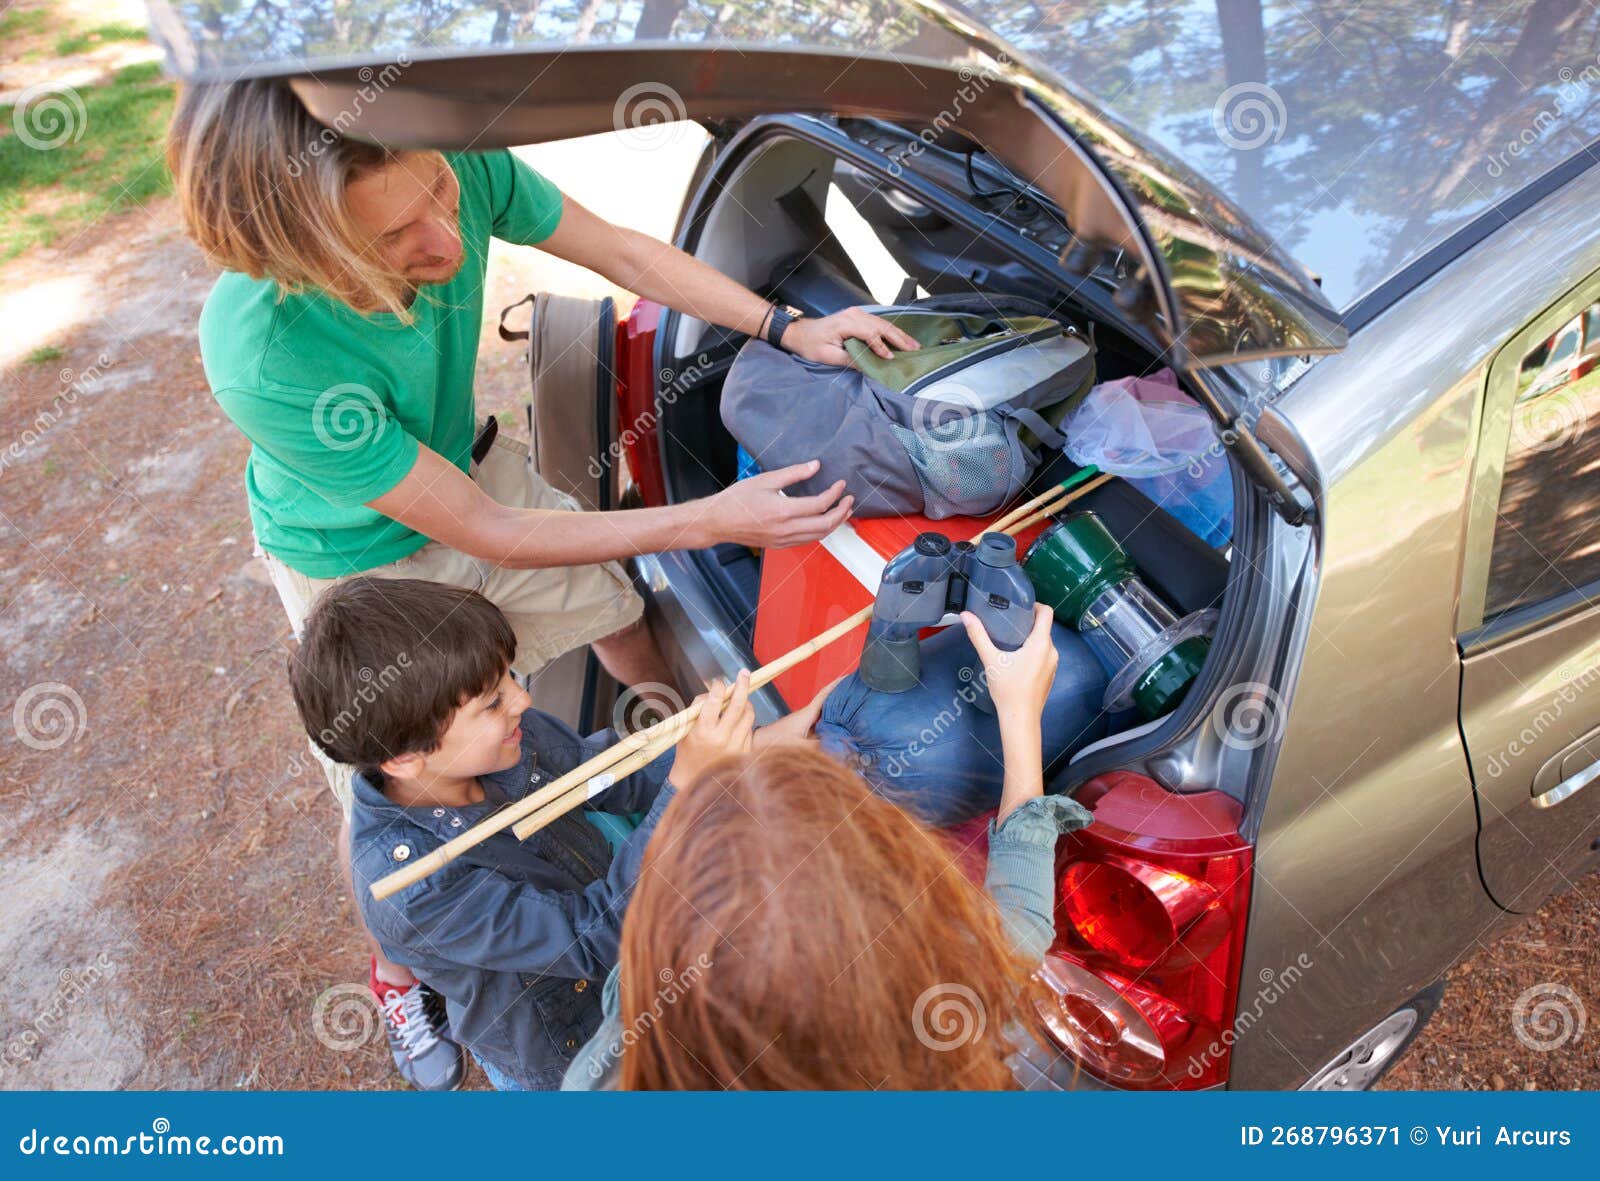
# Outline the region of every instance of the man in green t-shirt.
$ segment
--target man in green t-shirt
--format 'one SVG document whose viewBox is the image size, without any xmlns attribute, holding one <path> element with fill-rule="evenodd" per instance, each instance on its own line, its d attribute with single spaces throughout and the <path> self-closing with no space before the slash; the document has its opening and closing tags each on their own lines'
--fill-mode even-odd
<svg viewBox="0 0 1600 1181">
<path fill-rule="evenodd" d="M 600 513 L 580 512 L 529 469 L 525 448 L 503 440 L 475 459 L 474 380 L 490 238 L 536 246 L 691 316 L 771 341 L 810 360 L 848 365 L 844 341 L 859 338 L 884 357 L 916 343 L 888 322 L 857 307 L 818 320 L 797 319 L 675 247 L 598 219 L 509 153 L 394 152 L 351 140 L 312 119 L 285 81 L 254 80 L 186 88 L 170 131 L 168 154 L 188 230 L 223 270 L 201 314 L 200 343 L 207 378 L 222 409 L 252 443 L 244 480 L 256 538 L 296 632 L 317 595 L 352 574 L 435 579 L 477 589 L 503 609 L 518 636 L 517 671 L 530 675 L 563 652 L 590 643 L 611 674 L 628 686 L 672 680 L 641 616 L 643 605 L 616 560 L 644 553 L 733 542 L 768 548 L 815 540 L 842 523 L 852 508 L 841 481 L 815 497 L 787 497 L 781 490 L 814 474 L 815 461 L 757 476 L 702 500 L 671 506 Z M 437 1007 L 404 967 L 382 959 L 373 942 L 372 985 L 385 1012 L 396 1063 L 414 1085 L 436 1089 L 460 1083 L 460 1054 L 444 1037 Z M 330 781 L 348 816 L 350 769 L 328 765 Z"/>
</svg>

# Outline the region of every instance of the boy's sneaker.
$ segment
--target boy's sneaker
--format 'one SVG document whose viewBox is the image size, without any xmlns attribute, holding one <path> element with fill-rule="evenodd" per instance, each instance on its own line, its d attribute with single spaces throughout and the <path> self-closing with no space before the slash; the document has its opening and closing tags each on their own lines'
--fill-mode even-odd
<svg viewBox="0 0 1600 1181">
<path fill-rule="evenodd" d="M 448 1038 L 446 1017 L 442 998 L 419 981 L 404 987 L 378 980 L 375 959 L 371 963 L 369 985 L 382 1010 L 388 1043 L 398 1070 L 407 1083 L 421 1091 L 447 1091 L 459 1088 L 465 1076 L 464 1055 L 462 1049 Z"/>
</svg>

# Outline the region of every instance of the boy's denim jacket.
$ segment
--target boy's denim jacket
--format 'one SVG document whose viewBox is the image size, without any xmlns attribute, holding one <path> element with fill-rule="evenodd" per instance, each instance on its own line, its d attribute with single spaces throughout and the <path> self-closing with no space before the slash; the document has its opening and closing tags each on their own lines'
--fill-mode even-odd
<svg viewBox="0 0 1600 1181">
<path fill-rule="evenodd" d="M 664 782 L 672 762 L 670 752 L 593 798 L 586 807 L 612 813 L 649 813 L 615 856 L 601 832 L 575 809 L 523 842 L 504 829 L 429 877 L 381 901 L 372 898 L 370 884 L 450 840 L 503 805 L 547 784 L 618 740 L 609 729 L 585 739 L 556 718 L 532 709 L 522 717 L 522 756 L 515 768 L 479 779 L 490 799 L 467 808 L 396 806 L 362 775 L 355 776 L 350 855 L 361 914 L 387 957 L 408 967 L 446 999 L 452 1038 L 532 1090 L 557 1087 L 572 1056 L 595 1032 L 601 1021 L 600 986 L 616 961 L 623 913 L 648 839 L 674 792 Z"/>
</svg>

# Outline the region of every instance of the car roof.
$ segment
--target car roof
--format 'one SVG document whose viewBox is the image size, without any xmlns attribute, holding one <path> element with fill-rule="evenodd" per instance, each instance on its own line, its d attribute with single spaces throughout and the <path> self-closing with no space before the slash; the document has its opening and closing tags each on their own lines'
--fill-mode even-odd
<svg viewBox="0 0 1600 1181">
<path fill-rule="evenodd" d="M 1320 278 L 1333 306 L 1345 309 L 1486 212 L 1577 155 L 1589 155 L 1600 130 L 1600 6 L 1555 0 L 1435 5 L 1376 0 L 1358 4 L 1179 2 L 1112 6 L 1069 3 L 1041 12 L 1018 0 L 974 0 L 969 10 L 1001 37 L 1188 163 Z"/>
<path fill-rule="evenodd" d="M 961 11 L 1016 49 L 1022 62 L 1047 72 L 1183 162 L 1247 214 L 1287 253 L 1319 275 L 1330 303 L 1344 309 L 1540 176 L 1590 149 L 1600 130 L 1600 7 L 1561 0 L 1441 6 L 1371 0 L 1359 6 L 1174 0 L 1112 6 L 1071 0 L 1044 7 L 1027 0 L 969 0 Z M 192 77 L 295 73 L 409 53 L 415 60 L 520 48 L 573 37 L 572 17 L 543 12 L 533 0 L 409 0 L 357 9 L 287 0 L 263 0 L 229 9 L 201 0 L 155 1 L 152 15 L 181 72 Z M 949 55 L 934 7 L 911 0 L 867 0 L 841 8 L 729 9 L 718 0 L 651 0 L 638 8 L 601 6 L 576 39 L 591 45 L 641 45 L 669 38 L 850 49 L 859 53 L 939 59 Z"/>
</svg>

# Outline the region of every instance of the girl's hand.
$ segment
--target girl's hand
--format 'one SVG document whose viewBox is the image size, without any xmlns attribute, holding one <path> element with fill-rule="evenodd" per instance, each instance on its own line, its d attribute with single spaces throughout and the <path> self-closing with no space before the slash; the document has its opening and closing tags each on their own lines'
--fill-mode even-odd
<svg viewBox="0 0 1600 1181">
<path fill-rule="evenodd" d="M 750 672 L 742 669 L 732 686 L 718 680 L 699 698 L 700 712 L 687 735 L 678 744 L 668 782 L 680 791 L 688 788 L 712 765 L 721 760 L 746 754 L 752 749 L 754 710 L 749 702 Z"/>
<path fill-rule="evenodd" d="M 1053 611 L 1047 604 L 1035 603 L 1033 626 L 1024 644 L 1014 652 L 1000 651 L 992 642 L 977 617 L 968 611 L 960 617 L 983 664 L 987 686 L 1003 728 L 1009 723 L 1025 722 L 1038 723 L 1053 683 L 1059 657 L 1052 639 Z"/>
<path fill-rule="evenodd" d="M 827 698 L 844 677 L 840 676 L 824 687 L 807 705 L 756 731 L 754 737 L 755 749 L 763 749 L 780 743 L 805 742 L 811 740 L 812 733 Z"/>
<path fill-rule="evenodd" d="M 1004 771 L 996 824 L 1003 822 L 1017 806 L 1043 794 L 1042 711 L 1053 683 L 1058 660 L 1051 633 L 1054 612 L 1045 604 L 1036 604 L 1034 625 L 1025 643 L 1016 652 L 1002 652 L 993 645 L 976 616 L 964 612 L 962 618 L 969 636 L 983 662 L 987 684 L 1000 725 Z"/>
</svg>

